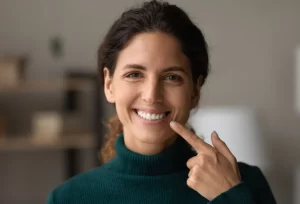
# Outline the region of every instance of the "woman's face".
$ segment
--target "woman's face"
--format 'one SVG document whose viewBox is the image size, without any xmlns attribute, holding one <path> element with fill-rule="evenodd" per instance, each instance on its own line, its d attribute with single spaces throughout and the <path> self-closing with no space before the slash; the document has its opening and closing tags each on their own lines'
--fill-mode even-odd
<svg viewBox="0 0 300 204">
<path fill-rule="evenodd" d="M 171 129 L 169 125 L 170 121 L 174 120 L 184 124 L 188 121 L 190 110 L 197 105 L 199 97 L 199 85 L 195 92 L 188 58 L 182 53 L 179 41 L 173 37 L 167 34 L 156 32 L 138 34 L 132 38 L 124 49 L 119 54 L 114 75 L 111 78 L 108 69 L 104 68 L 105 84 L 105 93 L 108 101 L 115 104 L 118 117 L 122 123 L 125 137 L 129 137 L 133 140 L 137 140 L 141 142 L 150 144 L 166 143 L 172 139 L 175 134 Z"/>
</svg>

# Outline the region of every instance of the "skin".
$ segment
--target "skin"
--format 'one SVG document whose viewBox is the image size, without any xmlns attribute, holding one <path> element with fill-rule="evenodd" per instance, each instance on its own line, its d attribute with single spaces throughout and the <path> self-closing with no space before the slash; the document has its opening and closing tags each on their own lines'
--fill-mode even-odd
<svg viewBox="0 0 300 204">
<path fill-rule="evenodd" d="M 152 32 L 138 34 L 131 39 L 123 50 L 119 54 L 117 61 L 115 72 L 112 77 L 108 68 L 104 68 L 104 90 L 107 100 L 115 105 L 118 116 L 123 126 L 124 140 L 126 147 L 130 150 L 145 155 L 151 155 L 156 154 L 162 151 L 173 143 L 178 135 L 184 138 L 197 151 L 198 155 L 188 160 L 187 165 L 190 170 L 187 185 L 209 200 L 213 199 L 217 196 L 240 183 L 240 176 L 236 160 L 224 142 L 218 138 L 215 132 L 212 135 L 213 147 L 205 143 L 181 124 L 186 124 L 189 117 L 190 110 L 195 108 L 198 103 L 202 79 L 200 76 L 196 84 L 193 81 L 188 59 L 181 50 L 180 43 L 178 40 L 170 35 L 159 32 Z M 149 121 L 140 117 L 137 113 L 138 110 L 151 113 L 169 113 L 164 119 L 157 121 Z"/>
<path fill-rule="evenodd" d="M 135 152 L 147 155 L 157 154 L 174 142 L 177 136 L 168 124 L 174 119 L 185 125 L 189 117 L 190 110 L 198 104 L 200 85 L 195 90 L 188 59 L 181 51 L 180 43 L 173 37 L 167 34 L 157 32 L 153 33 L 144 33 L 136 35 L 119 54 L 114 75 L 112 77 L 107 68 L 104 69 L 105 83 L 105 93 L 108 101 L 115 104 L 118 116 L 123 125 L 125 142 L 126 146 L 131 150 Z M 133 109 L 143 110 L 147 112 L 161 113 L 170 112 L 168 116 L 162 122 L 155 124 L 140 118 Z"/>
<path fill-rule="evenodd" d="M 236 158 L 235 157 L 224 142 L 221 140 L 216 132 L 211 133 L 211 137 L 213 146 L 206 143 L 191 131 L 187 129 L 179 123 L 172 121 L 170 124 L 171 128 L 187 141 L 197 152 L 197 156 L 190 158 L 187 162 L 187 166 L 190 170 L 188 175 L 187 184 L 188 186 L 196 191 L 200 194 L 207 199 L 211 201 L 219 195 L 227 191 L 233 187 L 241 183 L 241 178 Z"/>
</svg>

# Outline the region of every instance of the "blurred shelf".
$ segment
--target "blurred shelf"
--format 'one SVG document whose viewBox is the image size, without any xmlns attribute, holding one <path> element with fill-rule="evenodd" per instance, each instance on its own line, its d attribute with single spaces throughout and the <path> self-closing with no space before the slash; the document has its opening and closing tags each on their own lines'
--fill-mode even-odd
<svg viewBox="0 0 300 204">
<path fill-rule="evenodd" d="M 29 92 L 40 92 L 51 91 L 72 90 L 79 90 L 89 88 L 93 88 L 94 84 L 90 82 L 92 81 L 88 79 L 55 79 L 51 80 L 31 81 L 25 81 L 15 86 L 11 86 L 1 87 L 0 85 L 0 93 L 10 93 Z"/>
<path fill-rule="evenodd" d="M 71 135 L 65 136 L 61 136 L 56 139 L 39 139 L 32 137 L 24 136 L 20 136 L 12 138 L 0 138 L 0 152 L 7 151 L 22 151 L 45 150 L 53 150 L 76 149 L 82 149 L 93 148 L 97 147 L 96 139 L 94 135 L 88 133 L 86 134 Z"/>
</svg>

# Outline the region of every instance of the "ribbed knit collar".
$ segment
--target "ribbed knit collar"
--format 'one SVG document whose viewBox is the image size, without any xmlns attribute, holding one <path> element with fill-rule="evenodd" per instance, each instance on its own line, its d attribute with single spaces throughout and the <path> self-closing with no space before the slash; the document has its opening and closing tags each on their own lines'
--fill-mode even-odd
<svg viewBox="0 0 300 204">
<path fill-rule="evenodd" d="M 143 175 L 147 176 L 162 175 L 168 174 L 177 173 L 183 170 L 187 169 L 186 164 L 187 160 L 196 155 L 191 148 L 183 138 L 179 136 L 176 140 L 172 145 L 161 152 L 157 154 L 153 155 L 143 155 L 132 151 L 127 148 L 124 143 L 124 137 L 122 133 L 121 135 L 117 137 L 115 144 L 116 155 L 114 159 L 110 163 L 110 169 L 121 173 L 133 175 Z"/>
</svg>

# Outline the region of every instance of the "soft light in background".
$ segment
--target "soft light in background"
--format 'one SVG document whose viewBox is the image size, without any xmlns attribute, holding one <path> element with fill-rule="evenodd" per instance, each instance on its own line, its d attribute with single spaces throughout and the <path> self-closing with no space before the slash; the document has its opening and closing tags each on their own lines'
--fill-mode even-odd
<svg viewBox="0 0 300 204">
<path fill-rule="evenodd" d="M 262 127 L 260 127 L 260 120 L 256 113 L 256 111 L 246 107 L 200 107 L 195 113 L 190 115 L 189 123 L 193 128 L 197 135 L 210 145 L 213 145 L 211 139 L 211 132 L 216 131 L 219 136 L 226 144 L 238 161 L 241 161 L 250 165 L 255 165 L 260 167 L 262 171 L 270 170 L 271 162 L 269 156 L 269 147 L 266 143 Z"/>
<path fill-rule="evenodd" d="M 198 0 L 169 0 L 185 9 L 203 31 L 207 39 L 210 50 L 212 72 L 202 91 L 200 106 L 246 106 L 257 110 L 261 119 L 261 126 L 265 129 L 263 137 L 272 149 L 271 160 L 273 171 L 267 176 L 276 197 L 278 203 L 292 203 L 293 196 L 293 171 L 300 163 L 299 157 L 300 153 L 300 114 L 295 111 L 295 51 L 300 42 L 300 1 L 292 0 L 254 0 L 250 1 L 230 0 L 226 1 Z M 120 1 L 116 0 L 28 0 L 24 1 L 10 0 L 0 0 L 0 53 L 20 54 L 27 53 L 30 57 L 30 62 L 27 74 L 27 79 L 44 79 L 60 77 L 68 66 L 85 66 L 96 72 L 96 52 L 100 42 L 109 27 L 124 9 L 143 1 L 131 0 Z M 63 181 L 62 167 L 64 162 L 60 151 L 43 151 L 45 152 L 7 153 L 0 153 L 0 202 L 9 204 L 16 203 L 43 203 L 48 192 L 54 187 Z M 33 99 L 23 95 L 21 102 L 17 97 L 0 97 L 0 108 L 9 102 L 9 109 L 16 110 L 16 126 L 20 128 L 25 127 L 26 120 L 30 110 L 37 106 L 37 100 L 45 108 L 54 108 L 59 106 L 61 98 L 59 94 L 54 93 Z M 49 39 L 59 35 L 64 39 L 64 57 L 60 59 L 54 59 L 49 52 L 48 45 Z M 89 169 L 94 165 L 87 151 L 82 151 L 82 171 Z"/>
</svg>

